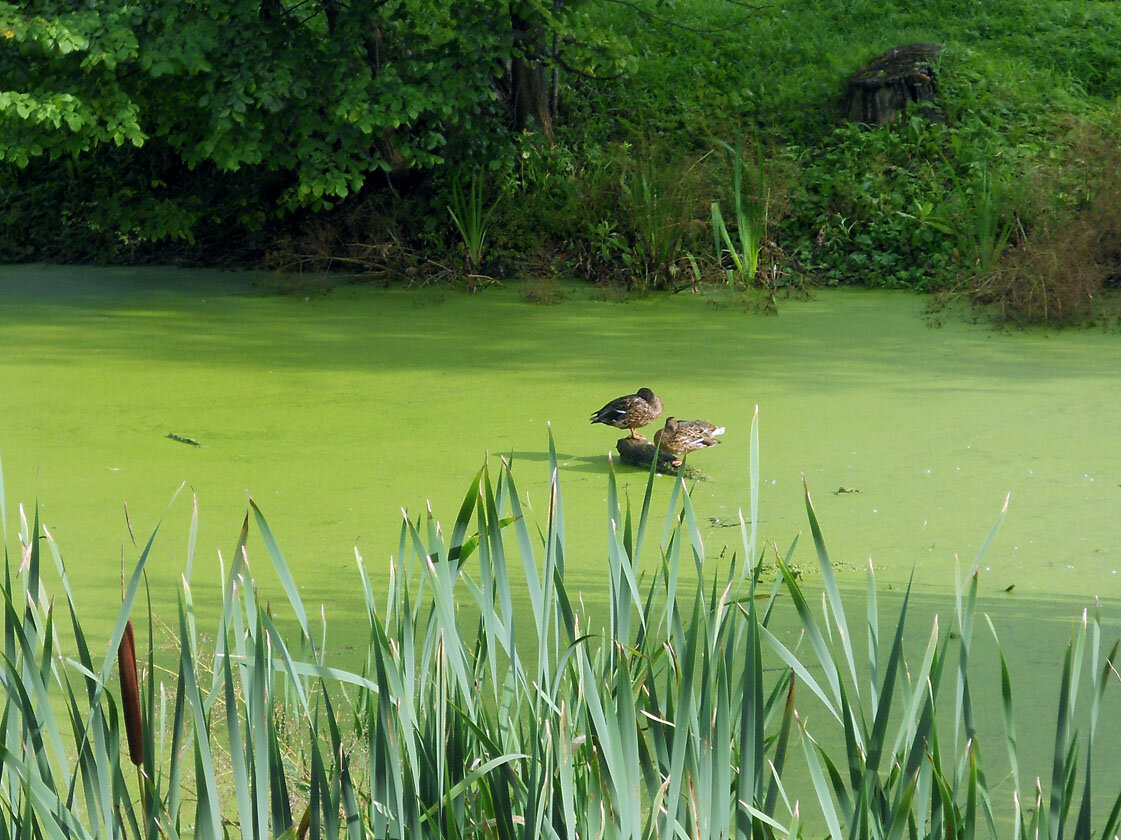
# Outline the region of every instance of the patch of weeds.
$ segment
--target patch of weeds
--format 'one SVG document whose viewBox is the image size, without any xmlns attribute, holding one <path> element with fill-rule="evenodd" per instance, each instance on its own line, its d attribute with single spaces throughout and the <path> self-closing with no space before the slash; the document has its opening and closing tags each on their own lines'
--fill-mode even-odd
<svg viewBox="0 0 1121 840">
<path fill-rule="evenodd" d="M 731 221 L 735 223 L 731 228 L 726 224 L 719 200 L 711 202 L 711 214 L 716 260 L 725 268 L 726 279 L 729 285 L 738 284 L 747 289 L 755 281 L 761 253 L 766 239 L 769 204 L 769 198 L 762 151 L 757 148 L 754 168 L 745 166 L 742 140 L 736 148 L 718 139 L 717 144 L 723 151 L 731 179 Z"/>
<path fill-rule="evenodd" d="M 576 244 L 575 272 L 592 282 L 623 284 L 639 292 L 658 289 L 675 289 L 694 282 L 694 271 L 689 254 L 696 246 L 704 224 L 700 219 L 699 208 L 706 203 L 708 189 L 704 168 L 705 154 L 699 158 L 681 157 L 681 150 L 669 149 L 645 139 L 636 145 L 620 143 L 590 191 L 583 215 L 589 220 Z"/>
<path fill-rule="evenodd" d="M 663 150 L 647 145 L 632 158 L 623 160 L 620 184 L 623 214 L 620 225 L 629 231 L 633 282 L 646 288 L 666 288 L 675 285 L 685 262 L 685 242 L 696 219 L 703 186 L 697 161 L 673 159 Z"/>
<path fill-rule="evenodd" d="M 548 306 L 559 304 L 567 298 L 567 293 L 561 288 L 553 277 L 541 276 L 524 281 L 521 286 L 521 297 L 525 302 Z"/>
<path fill-rule="evenodd" d="M 472 276 L 480 274 L 482 270 L 490 221 L 498 202 L 484 198 L 485 187 L 484 180 L 481 172 L 477 170 L 466 185 L 457 178 L 452 181 L 447 211 L 459 235 L 466 257 L 468 270 Z"/>
<path fill-rule="evenodd" d="M 635 291 L 623 285 L 615 284 L 599 284 L 590 296 L 590 299 L 603 302 L 612 303 L 623 303 L 633 299 L 639 296 Z"/>
<path fill-rule="evenodd" d="M 1037 195 L 1060 195 L 1063 180 L 1056 181 L 1054 173 L 1078 169 L 1083 173 L 1079 184 L 1097 186 L 1093 191 L 1069 196 L 1064 204 L 1041 214 L 1036 226 L 1025 234 L 1017 247 L 1009 249 L 994 271 L 978 276 L 970 294 L 975 303 L 992 307 L 999 321 L 1060 324 L 1091 320 L 1105 291 L 1121 282 L 1121 147 L 1112 131 L 1099 131 L 1085 125 L 1078 128 L 1072 138 L 1064 170 L 1042 170 L 1033 181 L 1031 192 Z"/>
</svg>

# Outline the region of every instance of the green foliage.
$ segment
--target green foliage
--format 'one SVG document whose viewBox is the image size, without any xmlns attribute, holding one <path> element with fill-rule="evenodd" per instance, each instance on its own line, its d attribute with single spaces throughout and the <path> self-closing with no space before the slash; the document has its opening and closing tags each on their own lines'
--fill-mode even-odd
<svg viewBox="0 0 1121 840">
<path fill-rule="evenodd" d="M 949 130 L 916 115 L 900 125 L 877 129 L 851 124 L 836 126 L 824 146 L 814 148 L 791 146 L 785 152 L 799 168 L 799 180 L 805 185 L 792 197 L 789 215 L 781 222 L 779 235 L 785 242 L 796 230 L 813 232 L 796 238 L 792 254 L 801 270 L 832 284 L 857 283 L 876 286 L 924 288 L 945 278 L 950 266 L 952 244 L 934 222 L 937 211 L 946 200 L 954 169 L 943 153 Z"/>
<path fill-rule="evenodd" d="M 723 149 L 732 178 L 731 183 L 738 244 L 734 243 L 721 213 L 719 203 L 715 200 L 711 206 L 716 261 L 723 266 L 726 255 L 733 265 L 725 274 L 730 285 L 737 281 L 746 288 L 755 280 L 759 259 L 767 229 L 768 199 L 762 152 L 758 153 L 754 180 L 745 176 L 742 144 L 734 149 L 726 142 L 717 140 L 717 144 Z"/>
<path fill-rule="evenodd" d="M 137 60 L 140 48 L 132 23 L 132 8 L 122 3 L 101 6 L 43 3 L 16 4 L 5 2 L 0 3 L 0 78 L 5 79 L 0 94 L 0 159 L 25 167 L 31 159 L 46 154 L 52 157 L 84 151 L 98 144 L 141 145 L 147 137 L 140 124 L 139 107 L 116 80 Z"/>
<path fill-rule="evenodd" d="M 257 257 L 263 238 L 278 239 L 271 256 L 309 238 L 317 243 L 283 264 L 359 268 L 392 275 L 450 276 L 445 186 L 484 170 L 500 199 L 485 237 L 491 270 L 523 274 L 566 272 L 637 289 L 676 287 L 691 253 L 717 252 L 700 273 L 748 282 L 763 257 L 769 269 L 766 287 L 809 282 L 955 292 L 974 282 L 976 298 L 1032 314 L 1080 311 L 1117 269 L 1111 248 L 1082 248 L 1087 261 L 1055 290 L 1049 276 L 1064 225 L 1090 226 L 1084 209 L 1099 193 L 1068 136 L 1073 124 L 1086 127 L 1100 146 L 1115 143 L 1121 63 L 1121 6 L 1096 0 L 959 4 L 953 0 L 890 8 L 874 0 L 817 0 L 751 10 L 728 0 L 624 3 L 450 0 L 213 0 L 188 6 L 149 0 L 0 2 L 0 258 L 141 259 L 152 242 L 171 242 L 213 261 L 215 254 Z M 872 128 L 838 122 L 844 86 L 851 73 L 890 47 L 918 40 L 942 44 L 934 112 L 913 110 L 888 127 Z M 754 207 L 709 151 L 711 137 L 754 137 L 767 166 L 766 229 L 739 219 Z"/>
<path fill-rule="evenodd" d="M 489 207 L 484 205 L 482 178 L 477 171 L 465 192 L 459 180 L 453 181 L 451 189 L 451 201 L 447 209 L 465 247 L 469 269 L 476 273 L 481 267 L 489 221 L 498 202 L 491 203 Z"/>
<path fill-rule="evenodd" d="M 248 187 L 255 206 L 248 216 L 226 214 L 223 222 L 260 226 L 263 215 L 308 208 L 320 211 L 362 189 L 375 175 L 436 168 L 450 156 L 495 164 L 509 157 L 498 87 L 505 65 L 516 52 L 508 6 L 486 2 L 449 3 L 438 0 L 362 0 L 352 3 L 306 3 L 295 0 L 212 0 L 202 6 L 116 0 L 88 0 L 76 11 L 72 3 L 44 0 L 30 4 L 0 4 L 0 162 L 22 169 L 37 161 L 92 156 L 107 178 L 129 178 L 128 167 L 103 152 L 108 147 L 141 146 L 140 168 L 151 173 L 151 183 L 102 213 L 126 236 L 148 239 L 192 236 L 199 229 L 200 210 L 228 176 Z M 140 225 L 128 216 L 130 199 L 141 203 L 156 222 Z"/>
<path fill-rule="evenodd" d="M 1089 122 L 1106 139 L 1118 112 L 1103 84 L 1121 74 L 1121 54 L 1104 46 L 1121 38 L 1121 15 L 1115 5 L 1079 0 L 1048 2 L 1042 9 L 1026 3 L 962 5 L 948 2 L 887 9 L 882 4 L 817 2 L 741 14 L 719 0 L 654 9 L 680 25 L 660 25 L 646 17 L 602 12 L 612 27 L 641 45 L 634 75 L 598 87 L 598 112 L 586 105 L 581 113 L 590 129 L 615 138 L 655 132 L 682 155 L 691 154 L 705 136 L 757 134 L 771 171 L 770 241 L 781 271 L 815 282 L 936 290 L 957 288 L 964 278 L 975 276 L 978 260 L 1005 269 L 1024 237 L 1065 217 L 1072 190 L 1093 192 L 1091 179 L 1069 159 L 1065 135 L 1072 120 Z M 886 127 L 872 128 L 839 123 L 839 107 L 847 77 L 874 56 L 895 45 L 928 40 L 946 45 L 938 71 L 940 122 L 917 111 Z M 1027 192 L 1039 172 L 1064 167 L 1071 182 L 1052 192 L 1052 207 Z M 998 189 L 980 185 L 983 171 Z M 716 198 L 719 178 L 710 172 Z"/>
<path fill-rule="evenodd" d="M 496 60 L 503 58 L 501 31 L 487 36 L 482 7 L 420 3 L 415 0 L 306 7 L 299 3 L 211 2 L 204 13 L 156 3 L 130 4 L 100 0 L 81 13 L 68 12 L 70 4 L 43 2 L 33 11 L 4 3 L 0 23 L 18 49 L 4 53 L 4 77 L 12 89 L 3 91 L 4 137 L 0 158 L 24 166 L 32 157 L 88 151 L 106 142 L 142 144 L 148 138 L 173 150 L 188 169 L 209 162 L 225 173 L 255 166 L 290 172 L 296 179 L 280 198 L 286 206 L 316 206 L 357 189 L 372 172 L 402 165 L 430 166 L 438 161 L 448 131 L 470 129 L 493 97 L 489 82 L 490 63 L 468 56 L 467 44 Z M 26 133 L 41 126 L 44 136 Z"/>
</svg>

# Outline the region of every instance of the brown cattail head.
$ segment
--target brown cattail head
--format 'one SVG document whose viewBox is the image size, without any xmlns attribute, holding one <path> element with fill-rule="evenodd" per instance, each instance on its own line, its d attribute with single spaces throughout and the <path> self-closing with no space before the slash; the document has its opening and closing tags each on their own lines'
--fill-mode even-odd
<svg viewBox="0 0 1121 840">
<path fill-rule="evenodd" d="M 126 622 L 125 631 L 118 649 L 118 661 L 122 703 L 130 761 L 138 767 L 144 762 L 143 733 L 133 627 L 130 620 Z"/>
</svg>

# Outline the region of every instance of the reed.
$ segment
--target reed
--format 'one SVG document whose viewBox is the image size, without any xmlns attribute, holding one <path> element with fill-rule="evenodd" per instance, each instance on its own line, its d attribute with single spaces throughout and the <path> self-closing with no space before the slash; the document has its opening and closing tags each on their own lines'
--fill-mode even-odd
<svg viewBox="0 0 1121 840">
<path fill-rule="evenodd" d="M 954 633 L 934 620 L 926 642 L 909 658 L 904 642 L 910 594 L 880 635 L 881 619 L 872 572 L 868 577 L 868 650 L 858 652 L 808 488 L 805 507 L 822 581 L 820 610 L 790 568 L 797 541 L 776 558 L 778 580 L 765 581 L 758 523 L 758 435 L 753 419 L 750 444 L 750 496 L 733 557 L 708 559 L 688 487 L 677 477 L 664 516 L 653 513 L 653 472 L 633 505 L 610 464 L 606 478 L 606 605 L 601 616 L 584 609 L 566 584 L 566 522 L 555 449 L 550 438 L 548 514 L 543 531 L 531 532 L 509 462 L 483 466 L 473 478 L 449 531 L 429 511 L 402 519 L 396 556 L 384 586 L 376 588 L 360 555 L 355 560 L 365 603 L 363 664 L 348 670 L 327 662 L 324 625 L 315 630 L 263 512 L 251 502 L 232 555 L 223 561 L 222 611 L 211 643 L 198 631 L 191 579 L 198 508 L 192 516 L 188 563 L 179 594 L 173 667 L 166 682 L 157 677 L 151 643 L 131 693 L 130 620 L 159 526 L 138 554 L 104 658 L 95 658 L 76 608 L 61 552 L 47 530 L 20 510 L 19 557 L 5 556 L 3 689 L 0 723 L 0 838 L 263 838 L 467 837 L 628 838 L 855 838 L 1008 836 L 997 824 L 1011 814 L 1015 837 L 1111 837 L 1121 812 L 1121 795 L 1106 816 L 1091 810 L 1095 729 L 1119 647 L 1103 648 L 1099 615 L 1078 624 L 1063 664 L 1053 775 L 1048 787 L 1019 778 L 1010 672 L 1002 655 L 1000 677 L 1014 781 L 1010 801 L 995 802 L 985 775 L 970 686 L 978 578 L 976 563 L 959 583 Z M 257 597 L 245 547 L 253 527 L 284 591 L 286 633 Z M 789 648 L 772 626 L 780 611 L 797 615 L 802 642 Z M 1090 726 L 1081 737 L 1074 730 L 1078 688 L 1089 674 Z M 58 572 L 60 593 L 48 594 L 40 574 L 43 546 Z M 55 603 L 68 611 L 72 649 L 62 650 Z M 127 755 L 140 760 L 136 783 L 125 777 Z M 952 732 L 939 723 L 938 708 L 954 709 Z M 122 679 L 119 693 L 109 676 L 119 654 Z M 122 713 L 130 748 L 122 755 Z"/>
<path fill-rule="evenodd" d="M 451 201 L 447 209 L 464 246 L 469 269 L 473 272 L 479 271 L 482 265 L 486 244 L 486 237 L 497 200 L 488 207 L 484 203 L 482 176 L 478 170 L 471 179 L 466 189 L 460 179 L 453 180 L 451 187 Z"/>
<path fill-rule="evenodd" d="M 768 194 L 761 150 L 758 154 L 754 178 L 746 170 L 742 144 L 734 148 L 723 140 L 713 140 L 723 151 L 731 173 L 736 241 L 732 236 L 717 200 L 711 204 L 712 225 L 717 262 L 722 266 L 730 260 L 731 268 L 725 270 L 729 286 L 737 281 L 745 287 L 750 286 L 755 278 L 767 228 Z"/>
</svg>

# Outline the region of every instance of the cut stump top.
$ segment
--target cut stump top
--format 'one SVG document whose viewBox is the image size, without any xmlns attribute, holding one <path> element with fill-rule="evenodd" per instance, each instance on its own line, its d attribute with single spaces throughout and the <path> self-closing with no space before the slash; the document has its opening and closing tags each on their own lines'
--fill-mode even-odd
<svg viewBox="0 0 1121 840">
<path fill-rule="evenodd" d="M 910 102 L 926 103 L 927 117 L 941 122 L 941 116 L 933 104 L 937 88 L 934 63 L 944 47 L 931 43 L 914 43 L 890 49 L 865 67 L 857 71 L 850 79 L 844 107 L 844 111 L 848 119 L 875 125 L 883 125 L 894 121 Z"/>
</svg>

